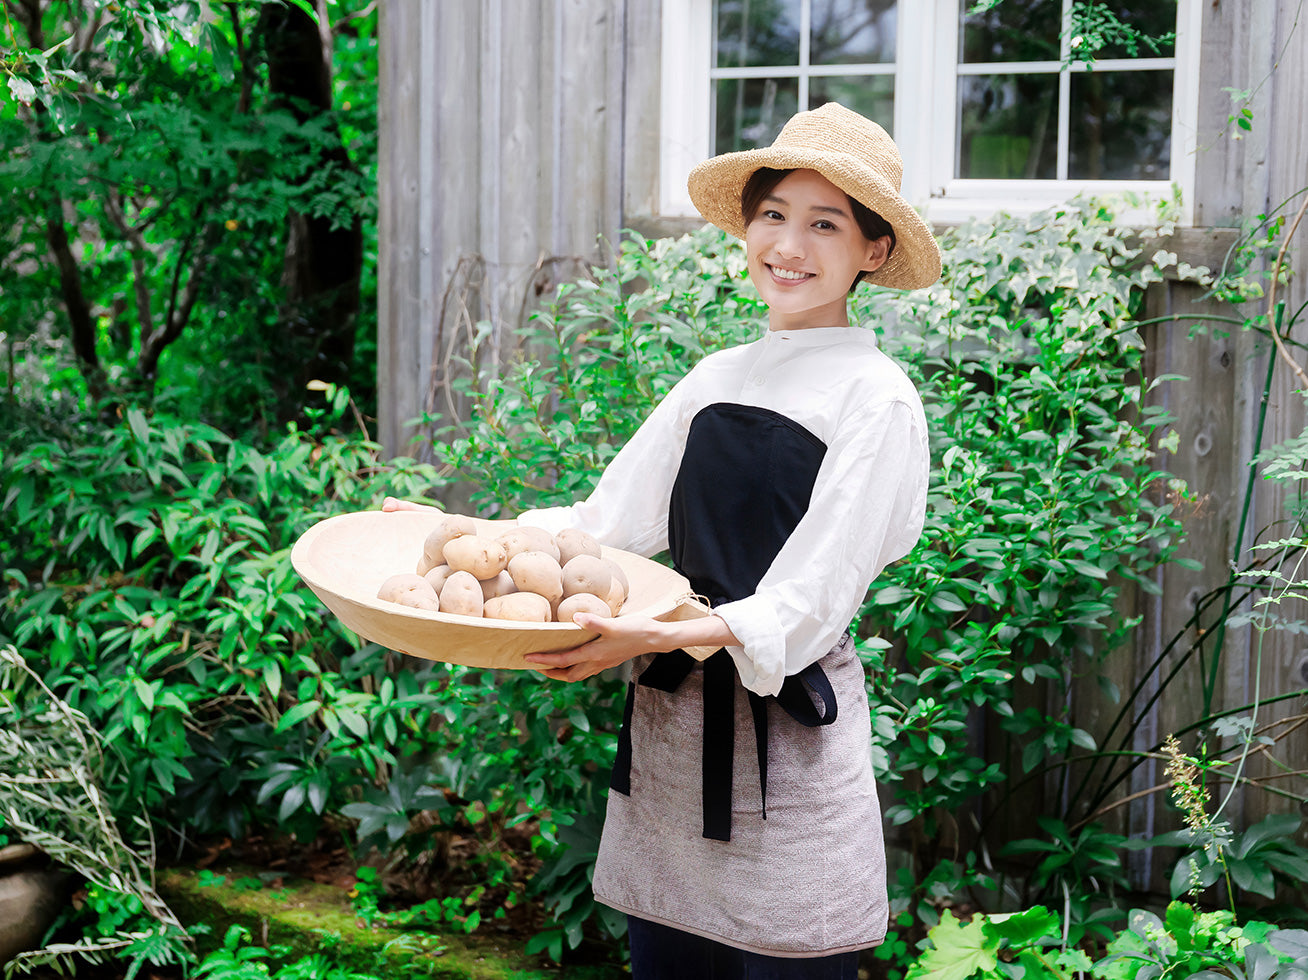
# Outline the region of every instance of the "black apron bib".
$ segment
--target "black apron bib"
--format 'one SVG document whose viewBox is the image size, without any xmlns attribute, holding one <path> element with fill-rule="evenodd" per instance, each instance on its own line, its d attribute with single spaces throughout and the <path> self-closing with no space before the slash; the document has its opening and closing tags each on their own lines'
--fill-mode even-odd
<svg viewBox="0 0 1308 980">
<path fill-rule="evenodd" d="M 671 497 L 668 528 L 669 547 L 674 566 L 713 607 L 750 596 L 805 512 L 827 447 L 820 439 L 791 419 L 765 408 L 717 402 L 702 409 L 693 419 Z M 703 837 L 722 841 L 730 840 L 736 674 L 734 663 L 724 648 L 703 661 Z M 775 701 L 796 721 L 810 727 L 829 724 L 837 718 L 834 694 L 825 674 L 816 662 L 797 675 L 787 677 Z M 698 663 L 681 650 L 657 654 L 639 677 L 639 685 L 672 693 Z M 630 795 L 631 721 L 637 685 L 630 684 L 610 788 Z M 766 814 L 767 698 L 748 691 L 755 732 L 764 818 Z M 819 714 L 805 684 L 822 700 Z"/>
</svg>

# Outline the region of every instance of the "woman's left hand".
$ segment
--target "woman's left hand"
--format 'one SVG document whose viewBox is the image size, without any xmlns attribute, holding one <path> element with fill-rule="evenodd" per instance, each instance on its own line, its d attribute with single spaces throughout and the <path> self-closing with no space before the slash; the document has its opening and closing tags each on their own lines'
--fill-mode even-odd
<svg viewBox="0 0 1308 980">
<path fill-rule="evenodd" d="M 635 616 L 610 618 L 578 613 L 573 620 L 582 628 L 599 633 L 597 638 L 571 650 L 555 653 L 533 653 L 525 656 L 526 662 L 537 665 L 543 675 L 553 679 L 573 682 L 582 680 L 647 652 L 655 652 L 665 649 L 661 642 L 664 624 L 647 617 Z"/>
</svg>

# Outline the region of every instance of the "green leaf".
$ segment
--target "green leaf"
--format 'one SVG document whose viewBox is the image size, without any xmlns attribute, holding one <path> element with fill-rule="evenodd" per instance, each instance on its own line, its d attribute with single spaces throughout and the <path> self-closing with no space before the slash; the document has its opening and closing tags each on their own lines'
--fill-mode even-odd
<svg viewBox="0 0 1308 980">
<path fill-rule="evenodd" d="M 1096 743 L 1092 735 L 1084 730 L 1077 728 L 1072 728 L 1069 733 L 1069 737 L 1072 743 L 1088 751 L 1094 751 L 1097 747 Z"/>
<path fill-rule="evenodd" d="M 986 936 L 983 916 L 976 916 L 969 923 L 961 924 L 947 908 L 943 913 L 939 924 L 930 930 L 928 937 L 933 945 L 928 947 L 907 974 L 907 980 L 967 980 L 978 973 L 985 976 L 996 968 L 998 943 Z"/>
<path fill-rule="evenodd" d="M 27 106 L 31 106 L 35 98 L 36 91 L 34 85 L 26 79 L 15 75 L 11 75 L 8 79 L 8 87 L 13 98 L 17 101 Z"/>
<path fill-rule="evenodd" d="M 152 711 L 154 706 L 154 691 L 150 683 L 139 677 L 132 677 L 132 683 L 138 697 L 147 711 Z"/>
<path fill-rule="evenodd" d="M 309 718 L 316 714 L 323 707 L 318 700 L 309 700 L 296 705 L 283 714 L 277 723 L 275 731 L 281 733 Z"/>
</svg>

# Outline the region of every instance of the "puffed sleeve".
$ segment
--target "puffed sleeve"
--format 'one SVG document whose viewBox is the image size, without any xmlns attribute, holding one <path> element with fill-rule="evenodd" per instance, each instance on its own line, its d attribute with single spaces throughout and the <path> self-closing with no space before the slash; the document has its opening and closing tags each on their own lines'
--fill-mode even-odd
<svg viewBox="0 0 1308 980">
<path fill-rule="evenodd" d="M 519 523 L 541 527 L 553 533 L 570 526 L 584 530 L 605 545 L 649 557 L 666 550 L 669 501 L 684 450 L 690 420 L 694 371 L 671 389 L 617 454 L 610 460 L 592 493 L 583 501 L 573 505 L 525 511 L 517 517 Z"/>
<path fill-rule="evenodd" d="M 745 687 L 762 695 L 779 693 L 783 680 L 821 658 L 834 644 L 858 610 L 870 584 L 890 562 L 907 554 L 918 540 L 924 523 L 929 461 L 925 420 L 915 393 L 909 398 L 895 398 L 870 407 L 844 423 L 826 451 L 806 512 L 751 595 L 715 608 L 743 645 L 728 648 Z"/>
</svg>

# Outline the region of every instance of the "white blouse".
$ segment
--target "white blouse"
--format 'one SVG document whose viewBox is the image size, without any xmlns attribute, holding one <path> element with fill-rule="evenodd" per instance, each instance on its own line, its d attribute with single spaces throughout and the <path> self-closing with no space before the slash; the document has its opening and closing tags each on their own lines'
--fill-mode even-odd
<svg viewBox="0 0 1308 980">
<path fill-rule="evenodd" d="M 725 402 L 760 407 L 788 416 L 828 446 L 806 512 L 751 596 L 714 608 L 743 645 L 728 648 L 745 687 L 762 695 L 777 694 L 785 677 L 797 673 L 829 652 L 855 615 L 870 584 L 888 563 L 907 554 L 918 540 L 924 523 L 929 461 L 926 423 L 918 393 L 902 369 L 878 348 L 873 331 L 850 326 L 767 332 L 761 340 L 707 355 L 667 395 L 606 468 L 591 496 L 577 505 L 526 511 L 517 520 L 555 532 L 569 526 L 585 530 L 604 544 L 650 557 L 668 548 L 668 506 L 692 419 L 704 406 Z"/>
</svg>

